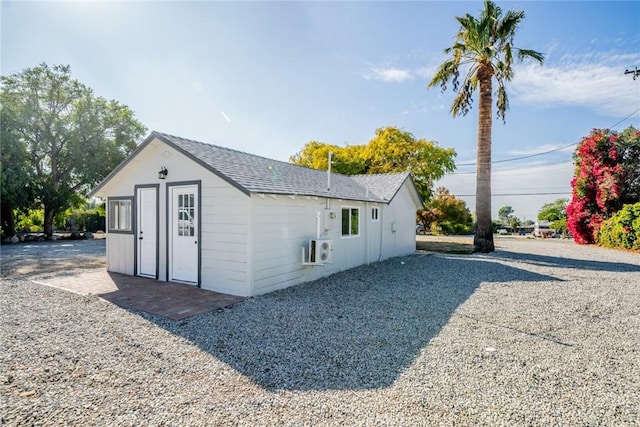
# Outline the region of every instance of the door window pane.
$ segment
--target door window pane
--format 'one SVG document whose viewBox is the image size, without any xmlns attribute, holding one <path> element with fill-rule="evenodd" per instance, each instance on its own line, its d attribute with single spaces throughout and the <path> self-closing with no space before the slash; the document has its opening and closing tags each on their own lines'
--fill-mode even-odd
<svg viewBox="0 0 640 427">
<path fill-rule="evenodd" d="M 177 226 L 178 236 L 194 236 L 195 232 L 195 225 L 194 221 L 195 215 L 195 195 L 192 193 L 185 193 L 183 194 L 178 194 L 178 210 L 177 214 L 178 218 L 178 228 Z"/>
</svg>

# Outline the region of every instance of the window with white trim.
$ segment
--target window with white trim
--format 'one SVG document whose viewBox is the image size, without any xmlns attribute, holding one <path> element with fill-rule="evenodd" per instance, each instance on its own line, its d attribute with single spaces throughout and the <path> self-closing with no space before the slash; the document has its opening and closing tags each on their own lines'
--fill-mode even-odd
<svg viewBox="0 0 640 427">
<path fill-rule="evenodd" d="M 342 236 L 359 236 L 359 208 L 346 208 L 342 207 Z"/>
<path fill-rule="evenodd" d="M 132 232 L 132 198 L 123 198 L 121 199 L 109 199 L 108 204 L 108 219 L 109 217 L 108 230 L 111 232 Z"/>
<path fill-rule="evenodd" d="M 373 207 L 371 211 L 371 220 L 374 221 L 378 221 L 379 219 L 379 208 L 375 207 Z"/>
</svg>

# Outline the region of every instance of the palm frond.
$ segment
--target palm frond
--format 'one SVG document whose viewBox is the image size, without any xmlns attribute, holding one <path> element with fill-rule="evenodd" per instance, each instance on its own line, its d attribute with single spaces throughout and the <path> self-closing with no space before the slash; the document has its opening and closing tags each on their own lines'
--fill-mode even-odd
<svg viewBox="0 0 640 427">
<path fill-rule="evenodd" d="M 511 42 L 521 21 L 523 20 L 524 16 L 524 11 L 519 11 L 509 10 L 502 19 L 496 29 L 496 35 L 498 39 L 507 40 Z"/>
<path fill-rule="evenodd" d="M 504 124 L 505 120 L 506 122 L 505 115 L 509 107 L 509 102 L 507 93 L 504 85 L 499 83 L 498 88 L 496 91 L 496 107 L 497 117 L 502 119 Z"/>
<path fill-rule="evenodd" d="M 518 53 L 518 59 L 521 61 L 530 58 L 536 60 L 538 63 L 543 64 L 544 62 L 544 54 L 534 50 L 526 49 L 522 49 L 516 48 Z"/>
<path fill-rule="evenodd" d="M 447 60 L 438 67 L 434 76 L 427 86 L 429 88 L 430 88 L 440 84 L 442 91 L 446 91 L 446 85 L 448 81 L 454 78 L 457 71 L 453 60 Z"/>
</svg>

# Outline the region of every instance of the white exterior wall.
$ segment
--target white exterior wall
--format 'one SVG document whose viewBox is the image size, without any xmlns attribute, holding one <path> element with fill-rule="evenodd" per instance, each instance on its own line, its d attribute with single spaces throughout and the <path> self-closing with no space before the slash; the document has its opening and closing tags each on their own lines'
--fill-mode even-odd
<svg viewBox="0 0 640 427">
<path fill-rule="evenodd" d="M 366 204 L 361 202 L 330 200 L 314 197 L 278 195 L 252 195 L 252 259 L 253 267 L 252 294 L 257 295 L 319 278 L 366 263 Z M 317 238 L 318 224 L 320 231 L 320 239 L 333 239 L 333 261 L 324 265 L 306 266 L 302 264 L 302 247 L 308 247 L 309 240 Z M 341 237 L 341 208 L 343 207 L 360 207 L 360 235 L 352 237 Z M 329 212 L 335 213 L 335 218 L 330 218 Z"/>
<path fill-rule="evenodd" d="M 208 171 L 209 176 L 207 180 L 202 182 L 201 231 L 201 288 L 235 295 L 250 296 L 249 238 L 250 222 L 250 197 Z"/>
<path fill-rule="evenodd" d="M 106 244 L 107 271 L 130 275 L 134 275 L 134 247 L 133 234 L 122 234 L 108 233 Z"/>
<path fill-rule="evenodd" d="M 159 206 L 158 218 L 159 230 L 158 236 L 159 252 L 158 266 L 159 280 L 167 280 L 167 183 L 200 181 L 200 210 L 201 288 L 238 295 L 249 295 L 249 219 L 250 197 L 181 153 L 158 140 L 154 140 L 150 143 L 103 187 L 97 195 L 104 198 L 134 196 L 134 185 L 159 184 L 158 196 Z M 135 266 L 134 245 L 134 234 L 107 233 L 107 270 L 127 274 L 133 274 Z M 158 170 L 164 165 L 169 172 L 165 180 L 158 179 Z"/>
<path fill-rule="evenodd" d="M 416 205 L 412 196 L 412 190 L 406 182 L 395 196 L 390 204 L 385 208 L 383 220 L 383 255 L 382 259 L 410 254 L 415 252 L 416 248 Z"/>
<path fill-rule="evenodd" d="M 301 196 L 246 194 L 159 140 L 153 140 L 126 165 L 96 194 L 101 197 L 135 197 L 135 185 L 159 184 L 158 199 L 158 235 L 159 255 L 158 264 L 159 280 L 167 280 L 167 184 L 200 181 L 200 286 L 205 289 L 242 296 L 257 295 L 327 276 L 334 273 L 391 257 L 409 254 L 415 252 L 415 194 L 406 182 L 390 204 L 375 203 Z M 135 274 L 135 234 L 107 233 L 107 270 L 127 274 Z M 333 239 L 332 264 L 305 266 L 302 262 L 302 247 L 308 247 L 309 240 L 318 238 L 316 214 L 320 214 L 320 239 Z M 341 211 L 343 207 L 360 209 L 359 236 L 341 236 Z M 164 165 L 170 172 L 165 180 L 158 179 L 157 172 Z M 376 222 L 370 217 L 373 206 L 379 209 L 379 218 Z"/>
</svg>

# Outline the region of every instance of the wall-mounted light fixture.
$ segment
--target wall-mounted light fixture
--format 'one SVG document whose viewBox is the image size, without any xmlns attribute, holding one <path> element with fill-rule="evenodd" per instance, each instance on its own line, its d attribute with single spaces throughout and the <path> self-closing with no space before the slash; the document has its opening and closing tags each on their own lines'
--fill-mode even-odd
<svg viewBox="0 0 640 427">
<path fill-rule="evenodd" d="M 164 166 L 163 165 L 158 173 L 158 178 L 161 179 L 165 179 L 168 174 L 168 171 L 166 167 Z"/>
</svg>

